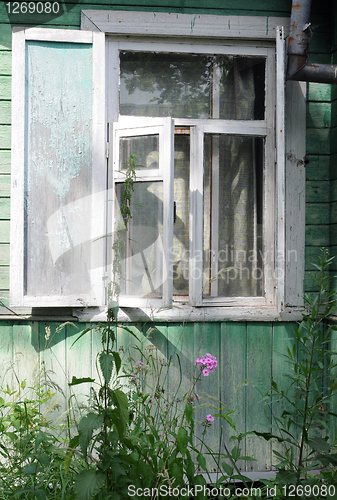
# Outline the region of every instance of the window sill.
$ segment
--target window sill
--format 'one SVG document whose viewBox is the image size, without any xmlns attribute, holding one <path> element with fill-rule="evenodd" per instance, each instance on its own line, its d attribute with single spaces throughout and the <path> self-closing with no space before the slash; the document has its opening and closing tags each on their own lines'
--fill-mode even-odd
<svg viewBox="0 0 337 500">
<path fill-rule="evenodd" d="M 155 321 L 162 322 L 202 322 L 235 321 L 301 321 L 304 308 L 290 307 L 280 313 L 275 306 L 250 307 L 194 307 L 187 305 L 182 304 L 175 305 L 170 308 L 153 309 L 147 308 L 120 307 L 118 317 L 119 322 L 151 322 Z M 106 322 L 107 308 L 84 308 L 82 309 L 74 309 L 73 314 L 77 317 L 79 322 Z"/>
</svg>

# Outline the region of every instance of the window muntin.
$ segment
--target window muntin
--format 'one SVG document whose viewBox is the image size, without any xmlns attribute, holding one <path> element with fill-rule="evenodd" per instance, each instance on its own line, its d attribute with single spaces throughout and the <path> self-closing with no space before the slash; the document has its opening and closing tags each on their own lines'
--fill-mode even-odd
<svg viewBox="0 0 337 500">
<path fill-rule="evenodd" d="M 120 53 L 120 114 L 135 116 L 153 116 L 157 117 L 168 116 L 179 118 L 214 118 L 240 120 L 263 120 L 265 103 L 265 68 L 266 62 L 264 57 L 228 55 L 180 54 L 133 52 L 124 52 Z"/>
</svg>

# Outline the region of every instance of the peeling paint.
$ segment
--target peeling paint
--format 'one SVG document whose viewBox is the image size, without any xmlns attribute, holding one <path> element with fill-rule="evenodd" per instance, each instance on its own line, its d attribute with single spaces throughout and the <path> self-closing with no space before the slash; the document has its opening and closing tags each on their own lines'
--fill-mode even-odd
<svg viewBox="0 0 337 500">
<path fill-rule="evenodd" d="M 200 15 L 195 15 L 191 21 L 191 29 L 190 33 L 192 34 L 195 26 L 196 20 L 198 18 L 200 18 Z"/>
</svg>

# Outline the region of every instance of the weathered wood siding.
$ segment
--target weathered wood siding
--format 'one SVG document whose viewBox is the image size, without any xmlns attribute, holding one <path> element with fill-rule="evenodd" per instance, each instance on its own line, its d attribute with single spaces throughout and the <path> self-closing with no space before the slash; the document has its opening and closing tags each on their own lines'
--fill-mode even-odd
<svg viewBox="0 0 337 500">
<path fill-rule="evenodd" d="M 293 340 L 293 323 L 208 322 L 204 323 L 170 324 L 166 323 L 148 324 L 134 324 L 129 326 L 143 342 L 151 327 L 150 335 L 146 343 L 155 346 L 166 360 L 175 352 L 180 353 L 183 370 L 183 385 L 180 391 L 182 395 L 189 389 L 193 376 L 196 358 L 208 352 L 216 356 L 218 360 L 218 367 L 216 371 L 197 385 L 196 392 L 203 398 L 202 402 L 208 402 L 207 395 L 221 400 L 222 406 L 226 405 L 225 411 L 234 410 L 233 418 L 240 433 L 253 430 L 270 431 L 272 422 L 270 413 L 261 399 L 268 389 L 271 375 L 281 384 L 286 369 L 282 355 Z M 96 355 L 100 347 L 100 336 L 97 330 L 86 334 L 72 347 L 74 340 L 88 325 L 76 323 L 73 325 L 67 324 L 58 332 L 59 322 L 2 321 L 0 325 L 0 364 L 2 368 L 0 379 L 0 386 L 4 383 L 15 384 L 13 369 L 19 380 L 26 380 L 28 384 L 32 384 L 40 366 L 44 363 L 52 379 L 61 387 L 65 394 L 64 398 L 60 396 L 61 407 L 57 413 L 61 415 L 67 408 L 67 401 L 70 395 L 68 385 L 73 376 L 97 378 L 96 369 Z M 257 462 L 241 463 L 243 470 L 254 471 L 265 471 L 270 469 L 273 462 L 271 444 L 254 437 L 248 437 L 243 444 L 243 453 L 256 458 Z M 138 343 L 128 332 L 120 329 L 118 333 L 118 347 L 122 346 L 125 353 L 130 346 Z M 221 421 L 217 420 L 208 434 L 208 445 L 218 450 Z M 172 361 L 176 368 L 165 386 L 166 395 L 173 391 L 176 380 L 175 375 L 178 371 L 177 361 Z M 204 420 L 207 413 L 215 413 L 214 409 L 206 407 L 196 411 L 195 416 L 200 421 Z M 89 386 L 81 385 L 73 392 L 84 397 Z M 227 440 L 231 434 L 230 428 L 226 423 L 223 427 L 223 436 Z M 50 339 L 46 342 L 46 327 L 50 329 Z"/>
<path fill-rule="evenodd" d="M 261 395 L 267 390 L 271 374 L 281 383 L 286 369 L 282 353 L 292 337 L 293 323 L 224 322 L 179 324 L 160 323 L 156 325 L 151 340 L 166 357 L 177 349 L 181 352 L 184 365 L 184 385 L 189 384 L 201 342 L 201 354 L 209 351 L 219 359 L 219 368 L 215 374 L 216 382 L 209 377 L 200 390 L 220 398 L 227 408 L 237 411 L 234 418 L 241 432 L 254 429 L 269 430 L 271 425 L 270 413 L 264 414 Z M 311 276 L 312 266 L 321 245 L 330 246 L 332 252 L 337 253 L 337 87 L 320 84 L 308 84 L 307 100 L 307 167 L 306 202 L 307 206 L 306 233 L 306 274 L 305 287 L 308 292 L 314 289 Z M 99 347 L 99 339 L 96 333 L 88 334 L 71 349 L 75 336 L 86 327 L 82 324 L 68 325 L 56 334 L 59 323 L 40 321 L 22 321 L 14 317 L 11 321 L 1 320 L 0 325 L 0 349 L 1 383 L 13 382 L 12 372 L 6 370 L 12 363 L 20 380 L 32 381 L 35 369 L 44 362 L 66 394 L 68 381 L 73 376 L 93 376 L 95 372 L 95 357 Z M 0 300 L 8 305 L 9 270 L 10 164 L 11 140 L 10 136 L 11 62 L 11 27 L 4 2 L 0 2 Z M 282 17 L 290 16 L 291 0 L 188 0 L 172 0 L 159 4 L 154 0 L 121 0 L 112 6 L 118 10 L 137 10 L 224 15 L 250 15 Z M 313 21 L 315 34 L 310 45 L 310 57 L 313 62 L 330 62 L 331 47 L 337 45 L 335 40 L 330 39 L 331 16 L 330 3 L 313 0 Z M 19 16 L 15 19 L 17 25 L 80 29 L 80 11 L 85 8 L 96 9 L 112 8 L 110 0 L 102 0 L 93 4 L 86 0 L 82 0 L 66 12 L 45 24 Z M 244 451 L 258 459 L 250 468 L 261 471 L 270 469 L 272 462 L 271 446 L 260 440 L 247 438 Z M 125 346 L 130 342 L 130 337 L 121 331 L 118 343 Z M 52 329 L 50 347 L 46 348 L 45 335 L 47 325 Z M 210 444 L 217 446 L 218 427 L 214 426 Z M 149 325 L 132 325 L 133 329 L 144 334 Z M 0 306 L 0 313 L 9 314 L 8 310 Z M 337 64 L 337 54 L 333 53 L 333 62 Z M 228 437 L 228 427 L 223 430 Z"/>
</svg>

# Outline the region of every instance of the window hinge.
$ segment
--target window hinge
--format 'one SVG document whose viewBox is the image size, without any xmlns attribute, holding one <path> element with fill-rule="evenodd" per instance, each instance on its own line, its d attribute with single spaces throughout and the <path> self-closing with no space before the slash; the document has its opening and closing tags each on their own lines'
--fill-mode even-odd
<svg viewBox="0 0 337 500">
<path fill-rule="evenodd" d="M 111 143 L 107 142 L 106 145 L 106 158 L 109 158 L 109 144 Z"/>
</svg>

